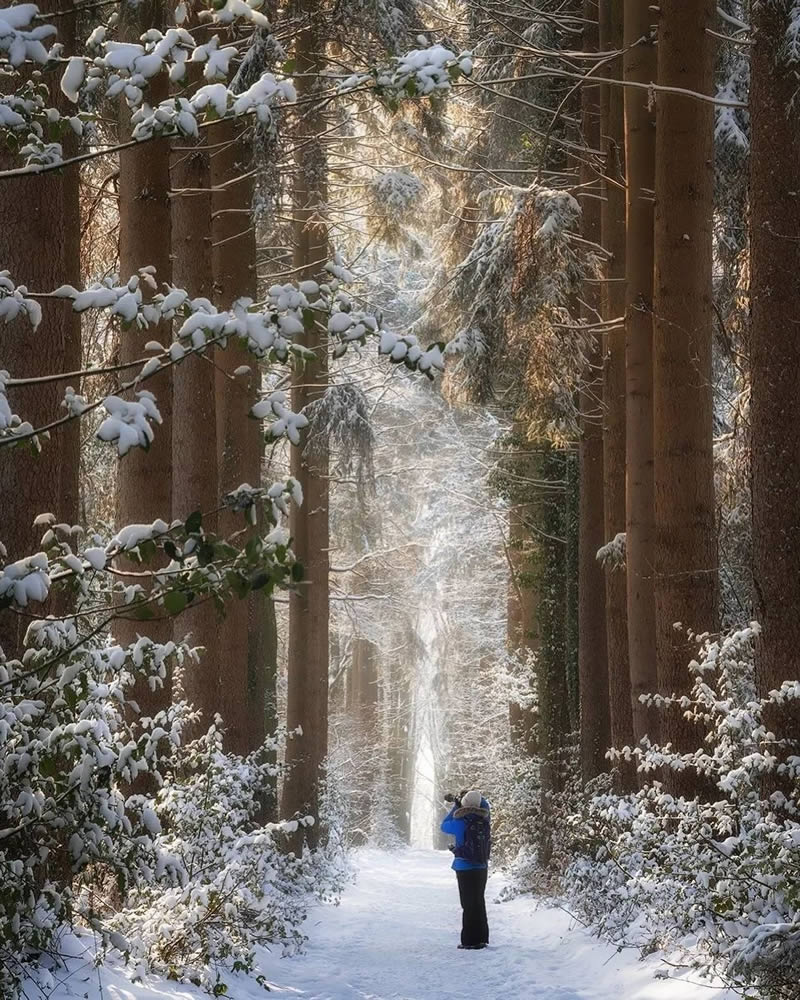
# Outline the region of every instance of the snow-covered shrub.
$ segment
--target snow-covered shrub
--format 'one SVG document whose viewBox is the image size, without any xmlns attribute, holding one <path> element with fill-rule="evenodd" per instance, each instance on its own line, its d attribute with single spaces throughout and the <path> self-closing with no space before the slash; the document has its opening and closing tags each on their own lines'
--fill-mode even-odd
<svg viewBox="0 0 800 1000">
<path fill-rule="evenodd" d="M 296 829 L 298 820 L 279 823 L 262 821 L 277 768 L 267 758 L 274 741 L 244 759 L 223 751 L 220 724 L 174 753 L 164 773 L 165 781 L 152 802 L 145 806 L 161 868 L 129 892 L 123 910 L 108 915 L 106 925 L 119 933 L 110 941 L 125 952 L 139 975 L 152 971 L 202 984 L 220 993 L 226 970 L 253 970 L 255 945 L 278 944 L 291 951 L 302 944 L 301 926 L 316 886 L 313 854 L 301 859 L 284 850 L 285 835 Z M 91 907 L 91 890 L 88 886 L 87 905 Z M 313 824 L 311 816 L 300 821 Z"/>
<path fill-rule="evenodd" d="M 164 759 L 179 746 L 181 726 L 191 716 L 183 703 L 133 726 L 130 699 L 136 677 L 160 679 L 170 661 L 181 661 L 187 648 L 171 642 L 163 645 L 141 639 L 126 648 L 104 639 L 81 640 L 74 619 L 33 622 L 28 630 L 22 659 L 0 662 L 0 943 L 0 993 L 13 998 L 28 955 L 49 951 L 60 928 L 76 914 L 76 901 L 70 881 L 92 867 L 112 876 L 121 892 L 142 881 L 174 874 L 180 862 L 159 854 L 153 836 L 152 808 L 143 800 L 128 806 L 123 788 L 145 773 L 157 777 Z"/>
<path fill-rule="evenodd" d="M 272 827 L 256 832 L 251 799 L 266 785 L 266 767 L 214 755 L 214 735 L 182 748 L 184 725 L 198 726 L 198 716 L 181 700 L 151 717 L 139 717 L 134 685 L 157 689 L 198 652 L 179 642 L 156 642 L 143 635 L 123 646 L 108 635 L 116 614 L 142 619 L 178 613 L 197 599 L 210 598 L 219 604 L 259 588 L 289 587 L 299 575 L 281 520 L 297 492 L 290 481 L 261 491 L 242 486 L 225 501 L 249 522 L 256 504 L 264 507 L 264 536 L 252 536 L 242 550 L 205 531 L 200 511 L 183 522 L 124 525 L 108 540 L 40 514 L 36 522 L 42 528 L 41 551 L 0 568 L 0 609 L 5 623 L 56 595 L 70 600 L 72 616 L 31 620 L 15 658 L 0 652 L 0 993 L 14 998 L 27 960 L 54 950 L 60 929 L 76 918 L 88 923 L 111 946 L 130 953 L 147 966 L 160 965 L 156 942 L 143 933 L 134 945 L 115 929 L 111 911 L 154 886 L 160 898 L 171 893 L 171 920 L 188 925 L 196 920 L 199 895 L 231 888 L 239 864 L 246 901 L 268 894 L 272 879 L 283 881 L 292 861 L 277 858 Z M 191 968 L 198 954 L 209 964 L 247 955 L 247 941 L 239 942 L 232 928 L 249 921 L 248 935 L 275 940 L 294 940 L 302 912 L 285 896 L 273 896 L 268 918 L 254 918 L 240 899 L 217 917 L 219 937 L 211 936 L 199 951 L 186 933 L 174 944 L 170 973 Z M 203 871 L 204 884 L 191 886 L 195 855 L 206 847 L 180 826 L 190 811 L 202 762 L 229 797 L 225 805 L 227 825 Z M 118 558 L 138 563 L 137 584 L 115 571 Z M 191 775 L 168 789 L 163 783 L 168 775 Z M 302 888 L 302 880 L 286 878 L 286 886 Z"/>
<path fill-rule="evenodd" d="M 124 648 L 100 636 L 93 643 L 79 641 L 74 620 L 33 622 L 22 660 L 0 663 L 0 744 L 3 750 L 0 790 L 0 986 L 3 997 L 15 997 L 27 963 L 38 955 L 57 954 L 59 934 L 75 920 L 92 928 L 107 947 L 122 953 L 134 964 L 135 974 L 153 971 L 202 984 L 212 991 L 223 992 L 225 971 L 252 968 L 254 946 L 268 943 L 294 949 L 304 940 L 300 929 L 310 898 L 335 896 L 342 883 L 342 864 L 333 851 L 310 853 L 301 860 L 285 850 L 285 836 L 311 817 L 274 824 L 262 819 L 277 768 L 267 760 L 273 741 L 245 759 L 223 752 L 220 720 L 206 733 L 183 746 L 181 732 L 197 728 L 198 716 L 182 701 L 149 719 L 138 717 L 132 697 L 134 684 L 144 676 L 161 682 L 170 664 L 181 665 L 193 651 L 179 643 L 156 644 L 144 638 Z M 157 790 L 151 795 L 131 791 L 132 783 L 147 774 Z"/>
<path fill-rule="evenodd" d="M 703 972 L 720 974 L 746 988 L 757 988 L 762 996 L 783 1000 L 795 997 L 800 970 L 800 829 L 798 818 L 800 760 L 787 742 L 768 730 L 769 707 L 799 698 L 800 684 L 791 681 L 761 700 L 752 693 L 753 644 L 759 628 L 753 624 L 715 640 L 705 639 L 698 662 L 693 663 L 694 685 L 692 696 L 680 700 L 687 716 L 697 719 L 708 734 L 702 747 L 690 754 L 677 754 L 669 747 L 648 746 L 623 752 L 636 758 L 640 771 L 651 777 L 640 791 L 625 796 L 607 792 L 589 799 L 583 812 L 573 817 L 574 834 L 584 847 L 568 869 L 564 884 L 574 906 L 609 938 L 646 948 L 682 949 L 685 960 Z M 716 788 L 716 795 L 689 800 L 671 795 L 658 779 L 666 768 L 695 770 Z"/>
</svg>

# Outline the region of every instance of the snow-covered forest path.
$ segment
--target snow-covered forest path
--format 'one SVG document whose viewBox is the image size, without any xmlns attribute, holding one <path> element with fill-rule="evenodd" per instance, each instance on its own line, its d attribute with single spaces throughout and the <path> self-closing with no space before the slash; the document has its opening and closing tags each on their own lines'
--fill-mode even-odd
<svg viewBox="0 0 800 1000">
<path fill-rule="evenodd" d="M 339 907 L 320 911 L 310 919 L 308 952 L 302 957 L 270 963 L 266 974 L 276 995 L 314 1000 L 454 1000 L 468 996 L 491 1000 L 704 1000 L 722 1000 L 726 991 L 655 979 L 658 963 L 641 963 L 633 951 L 619 953 L 576 928 L 566 913 L 554 908 L 536 908 L 530 897 L 493 904 L 505 883 L 501 874 L 492 874 L 487 889 L 491 947 L 479 952 L 457 950 L 460 914 L 455 876 L 450 869 L 450 854 L 413 849 L 396 856 L 371 850 L 358 855 L 359 881 L 345 893 Z"/>
<path fill-rule="evenodd" d="M 531 898 L 523 897 L 497 904 L 493 902 L 505 884 L 502 874 L 492 874 L 487 891 L 491 941 L 489 949 L 474 952 L 457 950 L 460 913 L 455 879 L 445 853 L 413 849 L 396 855 L 367 849 L 357 854 L 358 881 L 347 888 L 339 906 L 321 906 L 312 911 L 306 926 L 309 941 L 305 953 L 289 958 L 262 952 L 260 966 L 270 988 L 269 995 L 252 980 L 235 976 L 226 995 L 234 1000 L 254 1000 L 268 995 L 293 1000 L 454 1000 L 465 997 L 496 1000 L 732 1000 L 733 994 L 682 978 L 662 979 L 669 969 L 655 958 L 640 962 L 634 950 L 619 951 L 591 937 L 558 908 L 537 907 Z M 72 970 L 68 988 L 57 991 L 52 999 L 127 1000 L 192 1000 L 208 995 L 187 986 L 151 981 L 144 985 L 130 985 L 121 969 L 103 967 L 101 993 L 96 970 Z"/>
</svg>

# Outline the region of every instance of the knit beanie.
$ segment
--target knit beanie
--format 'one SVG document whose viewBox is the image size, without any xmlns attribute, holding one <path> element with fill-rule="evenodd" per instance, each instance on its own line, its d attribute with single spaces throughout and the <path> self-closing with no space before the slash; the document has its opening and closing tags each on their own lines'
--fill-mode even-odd
<svg viewBox="0 0 800 1000">
<path fill-rule="evenodd" d="M 482 796 L 480 792 L 476 790 L 470 790 L 462 797 L 462 808 L 477 809 L 481 807 Z"/>
</svg>

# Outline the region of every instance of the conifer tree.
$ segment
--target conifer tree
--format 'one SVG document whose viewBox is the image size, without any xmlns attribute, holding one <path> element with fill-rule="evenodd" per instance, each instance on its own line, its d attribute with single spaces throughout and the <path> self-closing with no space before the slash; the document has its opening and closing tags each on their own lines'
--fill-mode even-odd
<svg viewBox="0 0 800 1000">
<path fill-rule="evenodd" d="M 671 0 L 662 5 L 658 41 L 658 87 L 683 89 L 699 96 L 659 91 L 657 101 L 654 305 L 654 466 L 656 534 L 656 631 L 659 684 L 662 693 L 688 693 L 692 682 L 687 667 L 696 649 L 675 623 L 700 633 L 716 628 L 717 568 L 713 469 L 711 355 L 712 329 L 713 108 L 709 98 L 713 84 L 714 47 L 713 26 L 717 12 L 714 0 Z M 686 752 L 698 746 L 698 731 L 677 707 L 664 715 L 662 737 Z"/>
<path fill-rule="evenodd" d="M 798 675 L 800 584 L 797 568 L 800 557 L 800 470 L 797 453 L 800 375 L 800 341 L 797 336 L 798 294 L 797 276 L 800 250 L 796 235 L 800 230 L 800 202 L 796 184 L 800 167 L 800 129 L 793 109 L 797 98 L 797 48 L 790 43 L 790 29 L 797 4 L 784 1 L 753 3 L 750 107 L 751 135 L 750 183 L 751 239 L 751 417 L 753 544 L 755 615 L 763 629 L 758 652 L 758 680 L 762 696 Z M 795 747 L 800 735 L 797 709 L 787 704 L 777 735 L 790 739 Z"/>
<path fill-rule="evenodd" d="M 646 709 L 640 698 L 658 691 L 655 633 L 655 526 L 653 461 L 653 288 L 655 152 L 655 110 L 643 85 L 654 82 L 657 75 L 655 32 L 650 8 L 634 0 L 625 0 L 623 77 L 631 86 L 624 87 L 626 187 L 626 251 L 625 320 L 626 356 L 626 567 L 628 644 L 634 738 L 637 743 L 646 735 L 657 739 L 657 714 Z"/>
<path fill-rule="evenodd" d="M 75 167 L 47 175 L 5 179 L 0 205 L 0 260 L 13 279 L 35 293 L 45 292 L 65 283 L 80 285 L 79 173 Z M 58 523 L 76 524 L 78 517 L 79 427 L 75 422 L 55 429 L 51 442 L 43 441 L 46 457 L 33 440 L 13 450 L 7 447 L 0 451 L 0 541 L 5 548 L 4 557 L 11 561 L 37 551 L 45 528 L 33 526 L 34 518 L 41 513 L 52 513 Z M 80 320 L 66 301 L 42 300 L 42 320 L 35 330 L 24 314 L 0 328 L 2 367 L 20 379 L 80 370 L 81 351 Z M 64 417 L 60 404 L 68 383 L 78 389 L 74 376 L 66 380 L 29 384 L 9 389 L 9 402 L 36 430 Z M 9 610 L 0 612 L 0 646 L 9 657 L 17 653 L 26 626 Z M 63 20 L 63 41 L 68 53 L 74 43 L 75 18 L 68 3 Z M 63 107 L 63 99 L 54 78 L 48 80 L 52 104 Z M 0 146 L 0 169 L 16 166 L 16 158 Z M 67 150 L 75 145 L 67 138 Z M 9 4 L 3 0 L 0 10 Z"/>
<path fill-rule="evenodd" d="M 204 528 L 215 533 L 217 528 L 216 512 L 220 499 L 215 393 L 215 369 L 208 359 L 194 355 L 175 368 L 173 379 L 173 507 L 176 516 L 186 518 L 196 510 L 204 515 Z M 195 143 L 185 140 L 174 141 L 171 171 L 173 277 L 176 285 L 187 290 L 192 297 L 213 298 L 212 247 L 210 168 L 207 143 L 204 135 Z M 176 621 L 176 634 L 190 634 L 192 643 L 204 648 L 200 661 L 187 666 L 184 679 L 184 695 L 203 715 L 203 724 L 206 728 L 220 709 L 223 678 L 219 641 L 220 623 L 212 601 L 188 608 Z"/>
<path fill-rule="evenodd" d="M 329 636 L 329 543 L 327 459 L 327 442 L 318 439 L 314 452 L 294 449 L 291 458 L 292 473 L 303 489 L 303 506 L 292 511 L 293 548 L 306 573 L 299 591 L 291 595 L 288 665 L 287 726 L 290 732 L 300 727 L 303 734 L 288 740 L 286 762 L 289 768 L 282 791 L 282 814 L 289 818 L 297 813 L 317 815 L 327 748 Z M 295 273 L 300 280 L 322 280 L 329 253 L 327 225 L 323 213 L 326 200 L 326 154 L 322 137 L 325 127 L 319 92 L 325 45 L 312 0 L 301 0 L 297 8 L 300 23 L 294 53 L 299 110 L 297 133 L 294 137 L 295 163 L 292 198 L 294 238 L 293 259 Z M 292 408 L 299 413 L 324 396 L 328 380 L 328 341 L 315 327 L 308 329 L 304 343 L 316 353 L 293 377 Z M 312 847 L 320 836 L 318 824 L 305 832 Z"/>
<path fill-rule="evenodd" d="M 603 408 L 605 538 L 608 544 L 625 531 L 626 519 L 625 485 L 626 428 L 625 409 L 625 295 L 626 235 L 624 139 L 624 89 L 618 84 L 605 84 L 602 89 L 601 149 L 604 158 L 603 197 L 601 205 L 602 246 L 610 256 L 606 268 L 603 307 L 604 320 L 611 325 L 605 337 Z M 606 570 L 606 602 L 611 740 L 616 748 L 633 743 L 631 691 L 628 649 L 626 579 L 624 566 L 612 565 Z M 624 31 L 623 0 L 601 0 L 599 11 L 599 46 L 603 52 L 622 51 Z M 609 63 L 605 71 L 613 79 L 622 79 L 622 56 Z"/>
<path fill-rule="evenodd" d="M 154 277 L 149 280 L 143 278 L 145 296 L 154 292 L 151 282 L 158 288 L 171 281 L 170 146 L 165 138 L 120 151 L 119 162 L 119 262 L 123 281 L 136 276 L 141 268 L 155 268 Z M 172 368 L 165 368 L 148 383 L 147 390 L 155 395 L 162 422 L 148 451 L 140 448 L 133 449 L 119 464 L 117 517 L 120 525 L 152 522 L 159 518 L 169 523 L 172 512 Z M 142 34 L 152 27 L 165 28 L 165 10 L 160 0 L 145 0 L 136 6 L 123 2 L 120 6 L 120 36 L 122 40 L 138 43 Z M 134 325 L 122 330 L 120 336 L 120 361 L 124 363 L 145 357 L 145 344 L 153 339 L 168 344 L 171 338 L 170 324 L 164 322 L 155 328 L 141 329 Z M 146 684 L 137 689 L 138 704 L 144 715 L 150 715 L 170 702 L 170 693 L 168 680 L 164 687 L 152 690 Z M 172 634 L 172 621 L 166 617 L 158 617 L 147 625 L 147 633 L 157 641 L 168 641 Z M 116 633 L 122 643 L 133 641 L 142 630 L 142 623 L 120 618 Z M 168 96 L 167 74 L 161 73 L 149 82 L 149 99 L 154 104 Z M 130 135 L 130 112 L 123 100 L 120 111 L 120 135 L 123 140 Z"/>
<path fill-rule="evenodd" d="M 212 258 L 215 294 L 229 309 L 239 297 L 254 300 L 257 293 L 256 270 L 256 244 L 252 213 L 253 182 L 250 167 L 250 149 L 243 124 L 228 120 L 209 129 L 210 176 L 212 192 Z M 263 742 L 266 707 L 266 672 L 261 657 L 263 639 L 261 633 L 265 616 L 258 591 L 241 600 L 229 603 L 220 633 L 221 648 L 220 711 L 226 726 L 226 744 L 234 753 L 247 754 Z M 241 346 L 231 344 L 216 353 L 216 418 L 220 492 L 223 496 L 245 483 L 257 488 L 261 479 L 262 434 L 259 423 L 249 418 L 249 410 L 259 397 L 260 373 L 257 363 Z M 248 529 L 241 513 L 227 508 L 218 516 L 222 535 L 246 541 Z M 246 375 L 236 370 L 247 367 Z"/>
<path fill-rule="evenodd" d="M 589 780 L 605 769 L 605 753 L 611 744 L 605 579 L 596 554 L 605 542 L 603 440 L 603 387 L 601 350 L 599 344 L 587 360 L 580 391 L 581 433 L 579 445 L 580 463 L 579 610 L 579 662 L 581 725 L 581 760 L 583 779 Z M 594 163 L 594 152 L 600 146 L 600 87 L 589 77 L 582 87 L 582 133 L 586 149 L 582 156 L 580 175 L 581 185 L 582 235 L 588 242 L 599 246 L 601 239 L 601 217 L 598 176 Z M 582 317 L 590 326 L 601 322 L 601 287 L 597 278 L 591 277 L 584 283 Z M 596 0 L 584 0 L 583 50 L 596 53 L 598 47 L 598 10 Z"/>
</svg>

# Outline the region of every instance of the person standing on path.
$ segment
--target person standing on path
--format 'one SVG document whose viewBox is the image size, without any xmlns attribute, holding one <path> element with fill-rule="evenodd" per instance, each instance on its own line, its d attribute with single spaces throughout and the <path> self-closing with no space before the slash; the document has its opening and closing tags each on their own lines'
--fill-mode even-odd
<svg viewBox="0 0 800 1000">
<path fill-rule="evenodd" d="M 489 940 L 488 922 L 485 903 L 485 890 L 487 881 L 491 836 L 489 802 L 476 790 L 469 790 L 459 799 L 453 796 L 446 797 L 446 801 L 453 801 L 453 806 L 441 825 L 442 832 L 455 836 L 455 844 L 450 848 L 454 855 L 452 867 L 456 873 L 462 912 L 462 927 L 460 948 L 469 950 L 485 948 Z"/>
</svg>

